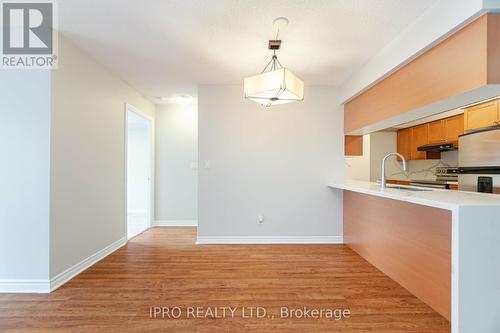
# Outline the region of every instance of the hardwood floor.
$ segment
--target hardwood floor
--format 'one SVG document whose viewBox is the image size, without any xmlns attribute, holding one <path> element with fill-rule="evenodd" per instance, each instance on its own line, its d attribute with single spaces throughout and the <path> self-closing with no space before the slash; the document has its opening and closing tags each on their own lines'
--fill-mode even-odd
<svg viewBox="0 0 500 333">
<path fill-rule="evenodd" d="M 0 332 L 264 332 L 422 332 L 429 333 L 450 332 L 449 322 L 344 245 L 195 245 L 196 228 L 153 228 L 132 240 L 125 246 L 81 274 L 51 294 L 0 294 Z M 318 309 L 350 309 L 350 317 L 339 320 L 332 318 L 280 318 L 280 307 Z M 203 307 L 205 316 L 208 307 L 220 309 L 217 315 L 221 316 L 221 307 L 237 307 L 233 319 L 227 309 L 225 318 L 187 318 L 187 313 L 195 307 Z M 150 311 L 154 306 L 171 307 L 169 315 L 177 315 L 175 306 L 182 310 L 180 318 L 151 318 Z M 249 317 L 250 307 L 263 307 L 267 313 L 264 318 L 243 318 L 242 313 Z"/>
</svg>

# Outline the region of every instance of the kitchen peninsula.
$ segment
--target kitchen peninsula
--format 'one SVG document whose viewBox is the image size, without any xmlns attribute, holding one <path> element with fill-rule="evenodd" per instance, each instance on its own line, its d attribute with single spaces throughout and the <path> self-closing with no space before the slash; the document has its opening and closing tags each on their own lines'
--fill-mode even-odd
<svg viewBox="0 0 500 333">
<path fill-rule="evenodd" d="M 381 189 L 381 184 L 355 181 L 331 182 L 330 187 L 344 192 L 344 243 L 452 322 L 452 332 L 489 332 L 500 331 L 500 286 L 498 278 L 500 274 L 500 196 L 460 191 L 429 190 L 407 187 Z"/>
</svg>

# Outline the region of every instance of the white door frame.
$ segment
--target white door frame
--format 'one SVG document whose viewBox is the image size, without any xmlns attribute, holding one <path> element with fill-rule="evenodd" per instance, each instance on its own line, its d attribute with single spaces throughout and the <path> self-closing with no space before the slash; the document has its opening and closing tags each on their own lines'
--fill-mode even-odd
<svg viewBox="0 0 500 333">
<path fill-rule="evenodd" d="M 150 125 L 150 160 L 151 164 L 150 177 L 150 205 L 148 215 L 148 227 L 146 230 L 152 227 L 153 223 L 154 207 L 154 191 L 155 173 L 154 165 L 155 167 L 154 152 L 154 119 L 151 117 L 143 113 L 138 109 L 129 103 L 125 103 L 124 111 L 125 115 L 124 131 L 125 133 L 125 148 L 124 153 L 125 157 L 124 162 L 125 170 L 124 174 L 125 194 L 124 219 L 124 237 L 129 241 L 128 234 L 128 192 L 127 194 L 128 188 L 128 143 L 128 113 L 131 112 L 148 121 Z"/>
</svg>

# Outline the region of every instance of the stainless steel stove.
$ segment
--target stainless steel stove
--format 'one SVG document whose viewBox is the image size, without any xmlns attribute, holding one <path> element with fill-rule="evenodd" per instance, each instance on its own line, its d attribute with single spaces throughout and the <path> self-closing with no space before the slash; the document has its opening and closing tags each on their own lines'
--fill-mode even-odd
<svg viewBox="0 0 500 333">
<path fill-rule="evenodd" d="M 436 180 L 439 181 L 451 181 L 458 182 L 459 167 L 439 167 L 437 168 L 436 169 Z"/>
<path fill-rule="evenodd" d="M 415 186 L 431 188 L 446 189 L 451 189 L 455 186 L 458 186 L 458 175 L 459 169 L 456 167 L 438 167 L 436 170 L 436 180 L 412 180 L 409 185 Z"/>
</svg>

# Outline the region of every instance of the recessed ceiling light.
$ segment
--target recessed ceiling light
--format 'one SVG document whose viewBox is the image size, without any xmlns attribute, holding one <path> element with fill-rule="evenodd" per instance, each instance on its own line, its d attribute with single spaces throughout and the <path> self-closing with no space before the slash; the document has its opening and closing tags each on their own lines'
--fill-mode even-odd
<svg viewBox="0 0 500 333">
<path fill-rule="evenodd" d="M 174 97 L 174 101 L 178 104 L 184 105 L 187 104 L 191 104 L 193 100 L 193 99 L 191 96 L 187 95 L 179 95 Z"/>
<path fill-rule="evenodd" d="M 169 104 L 173 103 L 182 105 L 191 104 L 195 103 L 195 99 L 192 96 L 188 95 L 174 95 L 169 97 L 165 96 L 157 96 L 156 99 L 161 102 Z"/>
</svg>

